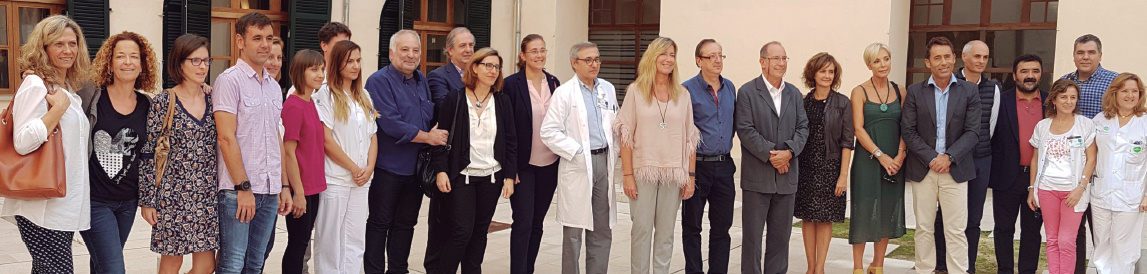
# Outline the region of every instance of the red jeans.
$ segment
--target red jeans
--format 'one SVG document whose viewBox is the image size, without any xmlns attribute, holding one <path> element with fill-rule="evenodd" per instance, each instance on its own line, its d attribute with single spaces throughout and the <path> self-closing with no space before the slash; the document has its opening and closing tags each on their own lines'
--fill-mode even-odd
<svg viewBox="0 0 1147 274">
<path fill-rule="evenodd" d="M 1042 213 L 1046 235 L 1047 255 L 1049 274 L 1064 274 L 1073 273 L 1076 259 L 1076 241 L 1078 229 L 1084 212 L 1075 212 L 1073 208 L 1067 206 L 1066 201 L 1070 191 L 1056 191 L 1038 190 L 1038 196 L 1039 206 Z"/>
</svg>

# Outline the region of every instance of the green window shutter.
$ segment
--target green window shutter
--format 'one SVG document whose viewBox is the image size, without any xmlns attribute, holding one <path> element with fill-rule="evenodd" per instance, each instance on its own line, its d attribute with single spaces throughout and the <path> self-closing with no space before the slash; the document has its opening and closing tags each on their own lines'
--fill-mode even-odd
<svg viewBox="0 0 1147 274">
<path fill-rule="evenodd" d="M 466 0 L 466 26 L 475 38 L 475 50 L 490 46 L 491 30 L 491 11 L 492 7 L 491 0 Z"/>
<path fill-rule="evenodd" d="M 305 49 L 311 49 L 321 52 L 320 42 L 317 34 L 324 24 L 331 21 L 331 1 L 305 0 L 300 1 L 292 1 L 288 11 L 290 16 L 289 29 L 287 37 L 283 38 L 285 44 L 282 79 L 281 83 L 288 83 L 286 87 L 291 83 L 289 72 L 290 62 L 296 52 Z"/>
<path fill-rule="evenodd" d="M 109 15 L 109 3 L 103 0 L 69 0 L 67 3 L 67 13 L 81 28 L 84 35 L 89 53 L 89 58 L 94 58 L 97 52 L 102 45 L 103 41 L 109 37 Z"/>
<path fill-rule="evenodd" d="M 399 1 L 385 1 L 380 18 L 379 39 L 379 45 L 380 49 L 378 63 L 380 69 L 390 64 L 389 53 L 390 36 L 402 29 L 412 29 L 414 20 L 417 15 L 414 14 L 414 7 L 419 4 L 412 0 L 403 0 Z"/>
<path fill-rule="evenodd" d="M 186 33 L 192 33 L 210 39 L 211 13 L 211 4 L 210 0 L 165 0 L 163 8 L 162 55 L 159 57 L 167 62 L 171 60 L 166 60 L 173 45 L 175 40 L 180 36 Z M 174 87 L 175 83 L 171 80 L 167 73 L 163 73 L 163 88 L 169 88 Z"/>
</svg>

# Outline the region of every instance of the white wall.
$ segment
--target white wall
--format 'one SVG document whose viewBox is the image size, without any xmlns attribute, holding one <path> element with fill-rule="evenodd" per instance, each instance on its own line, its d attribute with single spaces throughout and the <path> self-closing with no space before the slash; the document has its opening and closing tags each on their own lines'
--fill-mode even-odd
<svg viewBox="0 0 1147 274">
<path fill-rule="evenodd" d="M 351 40 L 355 42 L 362 48 L 361 52 L 363 60 L 362 65 L 362 73 L 363 77 L 367 77 L 379 69 L 377 60 L 379 56 L 388 54 L 388 49 L 389 45 L 379 45 L 379 19 L 385 1 L 375 0 L 349 0 L 349 20 L 344 20 L 345 5 L 344 0 L 332 0 L 331 21 L 346 23 L 351 30 L 352 36 Z"/>
<path fill-rule="evenodd" d="M 162 7 L 163 1 L 110 0 L 109 5 L 111 10 L 108 15 L 109 17 L 109 35 L 113 35 L 125 31 L 129 31 L 137 33 L 146 38 L 153 48 L 153 54 L 158 57 L 160 64 L 159 69 L 162 76 L 163 74 L 163 63 L 167 57 L 163 55 L 162 25 Z"/>
<path fill-rule="evenodd" d="M 1090 33 L 1100 38 L 1103 48 L 1103 58 L 1101 65 L 1106 69 L 1118 72 L 1132 72 L 1142 76 L 1147 75 L 1147 55 L 1142 47 L 1147 44 L 1147 35 L 1143 35 L 1147 27 L 1147 20 L 1143 16 L 1143 11 L 1147 10 L 1147 1 L 1135 0 L 1112 0 L 1099 3 L 1093 1 L 1065 0 L 1059 2 L 1058 27 L 1056 42 L 1056 55 L 1054 76 L 1059 77 L 1075 70 L 1072 53 L 1075 39 L 1082 35 Z"/>
<path fill-rule="evenodd" d="M 570 65 L 568 56 L 569 48 L 576 42 L 588 40 L 588 30 L 589 4 L 588 0 L 521 0 L 521 31 L 520 35 L 516 33 L 515 26 L 520 20 L 514 16 L 517 3 L 513 0 L 493 0 L 491 45 L 502 54 L 505 60 L 505 75 L 517 72 L 515 65 L 521 38 L 531 34 L 540 34 L 546 42 L 548 50 L 547 59 L 547 70 L 563 81 L 572 78 L 574 74 Z"/>
<path fill-rule="evenodd" d="M 823 0 L 798 1 L 766 0 L 696 0 L 692 1 L 662 1 L 660 35 L 675 39 L 679 48 L 678 62 L 682 81 L 699 73 L 693 55 L 696 44 L 703 38 L 714 38 L 722 45 L 726 58 L 723 75 L 739 86 L 760 75 L 759 52 L 762 45 L 770 41 L 780 41 L 785 47 L 790 60 L 785 81 L 796 85 L 805 93 L 808 89 L 802 85 L 801 74 L 809 58 L 819 52 L 829 52 L 842 64 L 843 72 L 841 89 L 847 91 L 872 76 L 862 60 L 863 49 L 870 43 L 881 42 L 890 45 L 893 56 L 892 80 L 902 83 L 905 74 L 908 12 L 908 0 L 861 0 L 844 2 Z"/>
</svg>

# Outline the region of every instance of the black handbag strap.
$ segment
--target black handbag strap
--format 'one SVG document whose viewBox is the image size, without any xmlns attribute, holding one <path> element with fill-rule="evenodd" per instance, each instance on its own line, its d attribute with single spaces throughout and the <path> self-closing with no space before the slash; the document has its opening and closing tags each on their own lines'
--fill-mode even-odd
<svg viewBox="0 0 1147 274">
<path fill-rule="evenodd" d="M 452 147 L 452 141 L 454 136 L 456 135 L 455 131 L 458 122 L 457 118 L 462 110 L 462 106 L 467 103 L 463 99 L 466 97 L 465 90 L 463 90 L 462 95 L 459 99 L 459 103 L 455 113 L 452 118 L 452 124 L 450 129 L 448 132 L 448 139 L 446 143 L 445 150 L 450 151 Z"/>
</svg>

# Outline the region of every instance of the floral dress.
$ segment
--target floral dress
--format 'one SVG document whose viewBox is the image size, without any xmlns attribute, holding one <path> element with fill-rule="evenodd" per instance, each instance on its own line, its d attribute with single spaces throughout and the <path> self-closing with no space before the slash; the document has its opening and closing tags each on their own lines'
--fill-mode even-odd
<svg viewBox="0 0 1147 274">
<path fill-rule="evenodd" d="M 164 91 L 156 96 L 149 113 L 147 125 L 148 141 L 140 151 L 145 155 L 140 168 L 140 207 L 155 207 L 157 214 L 157 222 L 152 230 L 151 250 L 162 255 L 182 255 L 219 249 L 219 222 L 217 208 L 217 194 L 219 190 L 216 165 L 217 136 L 210 95 L 205 95 L 206 107 L 201 119 L 197 119 L 184 108 L 181 100 L 177 100 L 171 125 L 169 140 L 171 147 L 161 185 L 157 187 L 155 183 L 155 161 L 153 157 L 155 144 L 160 135 L 167 110 L 170 91 Z"/>
</svg>

